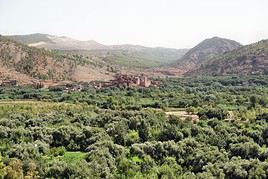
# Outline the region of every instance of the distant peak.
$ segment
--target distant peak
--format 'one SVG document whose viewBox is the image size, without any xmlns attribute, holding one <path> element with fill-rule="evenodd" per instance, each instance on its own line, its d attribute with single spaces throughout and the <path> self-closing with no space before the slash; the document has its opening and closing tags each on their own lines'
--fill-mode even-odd
<svg viewBox="0 0 268 179">
<path fill-rule="evenodd" d="M 48 36 L 48 34 L 36 33 L 31 34 L 21 35 L 22 36 Z"/>
<path fill-rule="evenodd" d="M 223 39 L 223 38 L 216 36 L 215 36 L 210 39 Z"/>
<path fill-rule="evenodd" d="M 208 41 L 215 41 L 226 40 L 230 40 L 228 39 L 216 36 L 214 36 L 214 37 L 206 39 Z"/>
</svg>

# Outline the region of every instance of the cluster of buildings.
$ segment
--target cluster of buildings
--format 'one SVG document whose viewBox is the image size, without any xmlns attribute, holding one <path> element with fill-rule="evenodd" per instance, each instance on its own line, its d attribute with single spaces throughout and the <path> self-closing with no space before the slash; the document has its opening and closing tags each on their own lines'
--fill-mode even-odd
<svg viewBox="0 0 268 179">
<path fill-rule="evenodd" d="M 4 80 L 0 81 L 0 86 L 3 87 L 10 87 L 17 86 L 17 80 L 13 79 L 11 80 Z"/>
<path fill-rule="evenodd" d="M 117 87 L 121 86 L 130 87 L 144 87 L 144 88 L 152 86 L 157 86 L 159 85 L 157 81 L 153 81 L 149 80 L 147 76 L 143 75 L 118 74 L 119 75 L 116 75 L 115 79 L 105 82 L 93 81 L 89 83 L 71 83 L 65 82 L 49 83 L 45 81 L 40 81 L 36 80 L 31 82 L 32 87 L 36 88 L 37 89 L 43 88 L 47 88 L 51 90 L 61 90 L 69 92 L 77 91 L 81 91 L 84 87 L 91 86 L 92 86 L 96 89 L 99 89 L 111 87 Z M 18 85 L 17 80 L 0 80 L 0 86 L 3 87 L 11 87 L 16 86 Z"/>
<path fill-rule="evenodd" d="M 133 75 L 123 74 L 119 74 L 117 75 L 116 75 L 115 79 L 111 80 L 107 82 L 95 82 L 97 81 L 91 82 L 91 84 L 92 86 L 97 89 L 105 88 L 109 87 L 118 86 L 138 87 L 144 87 L 157 86 L 156 82 L 149 80 L 147 76 L 143 75 Z"/>
<path fill-rule="evenodd" d="M 89 83 L 72 83 L 52 85 L 48 87 L 49 89 L 54 90 L 60 89 L 68 92 L 79 91 L 80 91 L 85 87 L 92 86 L 96 89 L 101 89 L 111 87 L 118 87 L 122 86 L 129 87 L 142 87 L 146 88 L 152 86 L 159 86 L 159 83 L 156 81 L 152 81 L 146 76 L 142 74 L 143 75 L 137 75 L 121 74 L 117 74 L 115 77 L 115 79 L 108 81 L 104 82 L 98 81 L 93 81 Z"/>
</svg>

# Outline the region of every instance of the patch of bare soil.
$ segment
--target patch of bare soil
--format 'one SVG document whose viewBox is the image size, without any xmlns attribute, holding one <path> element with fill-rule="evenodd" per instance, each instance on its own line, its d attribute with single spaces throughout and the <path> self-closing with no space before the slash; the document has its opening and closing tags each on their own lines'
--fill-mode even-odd
<svg viewBox="0 0 268 179">
<path fill-rule="evenodd" d="M 164 113 L 168 116 L 173 115 L 178 117 L 182 119 L 183 120 L 185 120 L 187 118 L 191 118 L 193 122 L 194 121 L 199 121 L 199 116 L 194 114 L 190 114 L 185 111 L 169 111 Z"/>
<path fill-rule="evenodd" d="M 19 84 L 21 85 L 28 84 L 32 82 L 33 78 L 31 78 L 31 77 L 24 74 L 23 74 L 11 69 L 7 69 L 7 68 L 0 64 L 0 82 L 1 80 L 12 79 L 16 79 Z"/>
<path fill-rule="evenodd" d="M 72 79 L 76 81 L 82 81 L 86 82 L 98 80 L 104 81 L 108 81 L 112 79 L 113 79 L 114 74 L 106 71 L 106 70 L 98 68 L 95 68 L 91 66 L 77 66 L 77 68 L 72 76 Z"/>
</svg>

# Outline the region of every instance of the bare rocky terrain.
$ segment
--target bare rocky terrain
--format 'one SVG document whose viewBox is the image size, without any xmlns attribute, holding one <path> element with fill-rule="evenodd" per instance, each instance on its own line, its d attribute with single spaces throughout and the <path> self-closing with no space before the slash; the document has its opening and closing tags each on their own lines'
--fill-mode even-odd
<svg viewBox="0 0 268 179">
<path fill-rule="evenodd" d="M 68 80 L 75 81 L 89 81 L 93 79 L 98 80 L 107 80 L 111 78 L 112 74 L 108 72 L 105 67 L 99 67 L 89 63 L 83 64 L 78 60 L 65 55 L 59 54 L 54 52 L 27 46 L 9 39 L 5 37 L 0 37 L 0 79 L 16 79 L 19 84 L 28 84 L 33 83 L 33 81 L 43 80 L 60 81 Z"/>
</svg>

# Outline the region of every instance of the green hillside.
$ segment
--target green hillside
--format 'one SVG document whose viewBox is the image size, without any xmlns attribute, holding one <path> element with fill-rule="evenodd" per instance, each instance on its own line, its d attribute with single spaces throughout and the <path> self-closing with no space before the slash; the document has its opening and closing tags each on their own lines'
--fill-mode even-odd
<svg viewBox="0 0 268 179">
<path fill-rule="evenodd" d="M 71 54 L 81 55 L 86 59 L 97 59 L 112 65 L 115 65 L 127 67 L 134 67 L 143 68 L 154 67 L 164 65 L 166 65 L 175 61 L 180 58 L 185 54 L 187 50 L 185 49 L 178 50 L 178 49 L 155 48 L 143 48 L 145 49 L 133 50 L 103 50 L 73 51 L 64 51 L 64 53 Z"/>
</svg>

